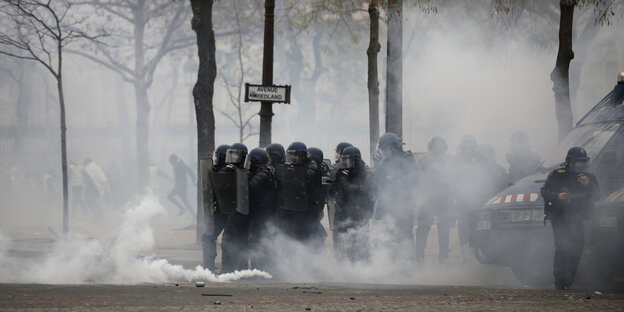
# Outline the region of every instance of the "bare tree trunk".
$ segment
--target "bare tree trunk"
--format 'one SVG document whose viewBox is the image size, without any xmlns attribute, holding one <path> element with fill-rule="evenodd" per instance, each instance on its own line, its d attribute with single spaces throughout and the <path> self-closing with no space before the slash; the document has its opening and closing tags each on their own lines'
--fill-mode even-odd
<svg viewBox="0 0 624 312">
<path fill-rule="evenodd" d="M 134 82 L 135 95 L 137 114 L 136 119 L 137 133 L 135 139 L 137 158 L 137 181 L 139 190 L 148 185 L 149 149 L 149 114 L 151 109 L 147 96 L 147 89 L 149 86 L 145 80 L 146 73 L 145 62 L 144 39 L 145 29 L 144 2 L 140 2 L 138 6 L 134 8 L 133 12 L 134 20 L 134 55 L 135 59 L 134 72 L 135 73 Z"/>
<path fill-rule="evenodd" d="M 377 8 L 377 0 L 370 0 L 368 12 L 369 12 L 370 22 L 370 39 L 369 46 L 367 50 L 368 60 L 368 84 L 369 106 L 369 136 L 371 164 L 372 164 L 372 158 L 375 152 L 379 135 L 379 92 L 378 69 L 377 57 L 381 47 L 379 41 L 379 12 Z"/>
<path fill-rule="evenodd" d="M 68 173 L 67 158 L 66 135 L 66 125 L 64 96 L 62 80 L 62 42 L 58 41 L 57 51 L 58 55 L 58 69 L 55 77 L 57 82 L 60 110 L 60 127 L 61 139 L 62 183 L 63 205 L 63 233 L 65 236 L 68 232 L 68 222 L 69 218 L 68 213 Z"/>
<path fill-rule="evenodd" d="M 572 39 L 573 19 L 575 0 L 560 0 L 561 13 L 559 35 L 559 48 L 555 67 L 551 74 L 551 79 L 553 82 L 553 90 L 555 94 L 556 115 L 558 126 L 558 138 L 560 142 L 573 128 L 573 118 L 570 100 L 569 77 L 569 68 L 571 60 L 575 57 L 572 48 Z"/>
<path fill-rule="evenodd" d="M 149 149 L 149 116 L 151 108 L 147 98 L 147 88 L 142 81 L 137 81 L 134 85 L 137 110 L 136 122 L 137 130 L 136 140 L 137 158 L 138 187 L 141 189 L 147 185 L 148 179 Z"/>
<path fill-rule="evenodd" d="M 196 32 L 199 61 L 198 78 L 193 90 L 197 124 L 198 154 L 198 168 L 197 172 L 200 173 L 199 166 L 199 159 L 205 158 L 209 158 L 213 152 L 215 147 L 215 123 L 213 107 L 214 83 L 217 72 L 215 54 L 216 49 L 214 32 L 212 26 L 212 11 L 213 1 L 191 0 L 191 4 L 193 13 L 192 23 L 192 28 Z M 207 207 L 211 209 L 212 205 L 203 205 L 201 174 L 198 174 L 197 184 L 198 196 L 198 203 L 196 237 L 200 238 L 210 226 L 204 217 L 206 213 L 198 207 Z"/>
<path fill-rule="evenodd" d="M 387 53 L 386 84 L 386 132 L 392 132 L 402 138 L 402 6 L 402 0 L 388 0 L 388 6 Z"/>
</svg>

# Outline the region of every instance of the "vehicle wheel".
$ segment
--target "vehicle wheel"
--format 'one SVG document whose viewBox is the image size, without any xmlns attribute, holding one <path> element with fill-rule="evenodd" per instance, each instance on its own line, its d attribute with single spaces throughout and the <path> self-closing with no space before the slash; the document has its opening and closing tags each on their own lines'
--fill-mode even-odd
<svg viewBox="0 0 624 312">
<path fill-rule="evenodd" d="M 538 287 L 544 287 L 553 284 L 553 276 L 551 271 L 544 268 L 539 269 L 539 265 L 523 264 L 525 265 L 520 265 L 512 266 L 511 268 L 514 275 L 519 281 L 525 285 L 529 286 Z"/>
<path fill-rule="evenodd" d="M 496 264 L 497 262 L 492 255 L 488 253 L 482 248 L 473 248 L 474 254 L 478 261 L 482 264 Z"/>
</svg>

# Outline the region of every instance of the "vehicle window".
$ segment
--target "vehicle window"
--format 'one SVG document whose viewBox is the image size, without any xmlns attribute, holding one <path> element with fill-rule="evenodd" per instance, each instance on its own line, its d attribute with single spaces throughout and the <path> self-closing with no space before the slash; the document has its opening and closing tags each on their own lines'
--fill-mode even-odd
<svg viewBox="0 0 624 312">
<path fill-rule="evenodd" d="M 614 123 L 609 123 L 591 124 L 577 127 L 572 130 L 557 147 L 555 151 L 546 159 L 543 166 L 548 169 L 555 167 L 564 162 L 568 149 L 575 146 L 583 147 L 587 152 L 590 158 L 594 159 L 617 130 L 621 127 L 621 123 L 616 122 Z"/>
</svg>

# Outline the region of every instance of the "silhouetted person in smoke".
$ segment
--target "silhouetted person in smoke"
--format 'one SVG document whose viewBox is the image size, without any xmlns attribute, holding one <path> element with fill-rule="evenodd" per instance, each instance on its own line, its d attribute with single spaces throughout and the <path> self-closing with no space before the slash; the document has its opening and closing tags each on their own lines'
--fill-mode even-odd
<svg viewBox="0 0 624 312">
<path fill-rule="evenodd" d="M 248 269 L 248 247 L 249 225 L 249 216 L 238 212 L 236 209 L 229 215 L 223 230 L 222 243 L 222 263 L 221 272 L 231 272 L 235 270 L 239 270 Z M 245 170 L 244 165 L 248 151 L 246 146 L 241 143 L 236 143 L 228 148 L 225 161 L 227 165 L 219 171 L 224 172 L 234 172 L 237 170 Z M 236 192 L 236 188 L 231 191 Z"/>
<path fill-rule="evenodd" d="M 418 161 L 419 174 L 418 175 L 418 192 L 422 200 L 422 206 L 419 211 L 416 234 L 415 253 L 416 260 L 420 262 L 424 262 L 424 253 L 429 233 L 435 218 L 437 222 L 439 253 L 438 258 L 440 263 L 447 263 L 449 251 L 449 238 L 450 228 L 454 226 L 455 220 L 452 215 L 452 211 L 456 195 L 456 191 L 452 181 L 452 177 L 451 159 L 446 153 L 448 148 L 445 140 L 440 137 L 433 137 L 428 144 L 428 155 Z"/>
<path fill-rule="evenodd" d="M 379 220 L 384 219 L 390 223 L 389 228 L 382 230 L 385 232 L 374 234 L 390 237 L 390 241 L 384 243 L 390 244 L 390 248 L 396 256 L 413 259 L 413 249 L 414 237 L 413 233 L 414 219 L 413 195 L 411 189 L 415 184 L 416 162 L 412 153 L 404 151 L 400 140 L 395 133 L 386 133 L 379 138 L 378 148 L 381 159 L 375 168 L 374 173 L 377 190 L 378 201 L 374 219 Z"/>
<path fill-rule="evenodd" d="M 481 165 L 483 166 L 483 170 L 485 174 L 484 186 L 483 193 L 486 201 L 497 193 L 510 185 L 509 177 L 504 167 L 496 163 L 496 155 L 493 146 L 489 144 L 479 145 L 478 150 L 482 160 Z"/>
<path fill-rule="evenodd" d="M 110 189 L 107 177 L 102 168 L 89 158 L 86 158 L 83 162 L 84 193 L 85 203 L 89 209 L 99 215 L 101 211 L 101 201 L 110 195 Z"/>
<path fill-rule="evenodd" d="M 274 174 L 274 169 L 268 165 L 268 156 L 266 150 L 259 148 L 254 148 L 248 155 L 245 162 L 245 168 L 249 170 L 249 240 L 251 267 L 264 270 L 271 270 L 271 264 L 270 260 L 271 254 L 271 247 L 267 245 L 265 240 L 268 239 L 269 231 L 269 226 L 275 213 L 277 183 Z"/>
<path fill-rule="evenodd" d="M 336 203 L 335 214 L 333 220 L 333 240 L 334 251 L 338 258 L 348 257 L 351 261 L 368 260 L 370 251 L 369 236 L 369 221 L 373 214 L 374 204 L 371 189 L 372 178 L 368 172 L 358 148 L 351 146 L 346 148 L 341 152 L 340 167 L 336 173 L 336 177 L 330 191 Z"/>
<path fill-rule="evenodd" d="M 529 142 L 527 134 L 521 131 L 517 131 L 512 134 L 510 142 L 511 143 L 510 152 L 506 155 L 509 166 L 509 179 L 512 183 L 517 181 L 542 169 L 541 162 L 539 155 L 530 149 Z"/>
<path fill-rule="evenodd" d="M 457 153 L 454 160 L 455 174 L 455 180 L 457 191 L 457 197 L 455 208 L 455 212 L 458 218 L 458 229 L 459 239 L 462 250 L 463 261 L 466 262 L 470 259 L 474 259 L 468 247 L 470 219 L 470 212 L 480 208 L 487 200 L 489 195 L 488 176 L 484 168 L 484 161 L 478 152 L 478 146 L 476 138 L 471 135 L 466 135 L 460 141 Z"/>
<path fill-rule="evenodd" d="M 222 233 L 228 218 L 229 218 L 230 214 L 223 213 L 219 208 L 213 193 L 212 204 L 213 211 L 212 216 L 212 228 L 210 232 L 203 235 L 202 237 L 202 241 L 204 253 L 204 266 L 213 271 L 216 269 L 215 263 L 215 259 L 217 255 L 217 248 L 216 243 L 218 236 Z M 226 157 L 227 151 L 230 147 L 230 145 L 221 145 L 214 151 L 213 160 L 213 164 L 212 171 L 216 173 L 222 171 L 226 165 Z"/>
<path fill-rule="evenodd" d="M 545 204 L 544 210 L 545 218 L 550 220 L 553 228 L 555 245 L 554 268 L 555 285 L 556 289 L 568 289 L 574 282 L 576 271 L 584 244 L 584 237 L 583 220 L 589 219 L 594 204 L 599 194 L 599 188 L 597 180 L 592 174 L 587 172 L 589 158 L 585 150 L 580 147 L 572 147 L 568 152 L 565 161 L 564 167 L 557 169 L 550 173 L 541 191 Z"/>
<path fill-rule="evenodd" d="M 173 188 L 169 193 L 167 198 L 179 209 L 178 215 L 182 215 L 188 211 L 194 221 L 195 219 L 195 214 L 187 197 L 187 174 L 192 180 L 194 184 L 196 181 L 195 174 L 185 163 L 174 154 L 170 154 L 169 161 L 172 166 L 174 175 L 174 184 Z M 177 198 L 179 198 L 182 202 L 181 204 Z"/>
</svg>

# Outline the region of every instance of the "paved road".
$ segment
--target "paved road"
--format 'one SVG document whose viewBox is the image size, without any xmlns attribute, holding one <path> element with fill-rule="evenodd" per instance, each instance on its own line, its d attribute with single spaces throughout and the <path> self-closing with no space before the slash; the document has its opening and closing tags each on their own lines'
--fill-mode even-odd
<svg viewBox="0 0 624 312">
<path fill-rule="evenodd" d="M 202 288 L 194 287 L 192 283 L 124 286 L 116 285 L 48 285 L 26 284 L 0 284 L 0 311 L 222 311 L 417 311 L 605 311 L 622 311 L 624 307 L 624 292 L 605 292 L 598 294 L 591 290 L 556 291 L 549 289 L 529 289 L 466 287 L 451 286 L 446 287 L 368 285 L 298 284 L 283 284 L 263 282 L 237 282 L 209 284 Z"/>
</svg>

